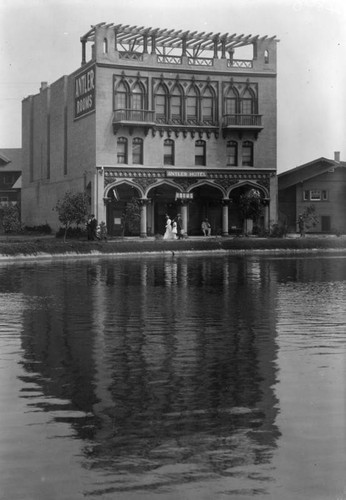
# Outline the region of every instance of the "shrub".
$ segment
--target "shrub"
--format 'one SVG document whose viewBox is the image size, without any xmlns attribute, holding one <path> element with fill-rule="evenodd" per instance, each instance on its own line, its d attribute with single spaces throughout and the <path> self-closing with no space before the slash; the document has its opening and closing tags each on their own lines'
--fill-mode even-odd
<svg viewBox="0 0 346 500">
<path fill-rule="evenodd" d="M 87 233 L 85 228 L 78 226 L 74 227 L 68 227 L 67 232 L 65 227 L 60 227 L 56 234 L 56 238 L 73 238 L 77 239 L 86 237 Z"/>
<path fill-rule="evenodd" d="M 23 231 L 32 232 L 44 234 L 51 234 L 52 232 L 52 230 L 48 223 L 40 225 L 34 226 L 25 226 Z"/>
<path fill-rule="evenodd" d="M 2 226 L 5 233 L 18 233 L 22 231 L 20 213 L 20 209 L 18 205 L 5 205 L 0 208 L 0 217 Z"/>
</svg>

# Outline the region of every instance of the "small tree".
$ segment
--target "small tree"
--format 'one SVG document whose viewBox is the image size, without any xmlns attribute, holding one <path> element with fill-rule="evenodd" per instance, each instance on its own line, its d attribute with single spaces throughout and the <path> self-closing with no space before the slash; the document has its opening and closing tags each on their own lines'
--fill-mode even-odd
<svg viewBox="0 0 346 500">
<path fill-rule="evenodd" d="M 63 225 L 65 229 L 64 236 L 64 243 L 66 240 L 67 232 L 70 226 L 74 224 L 78 226 L 85 221 L 87 214 L 88 214 L 89 198 L 87 194 L 82 192 L 74 193 L 69 191 L 65 193 L 63 200 L 58 200 L 55 208 L 57 211 L 59 220 Z"/>
<path fill-rule="evenodd" d="M 140 229 L 140 213 L 141 209 L 140 200 L 134 197 L 128 202 L 127 202 L 124 210 L 122 214 L 122 225 L 123 235 L 124 237 L 126 226 L 130 232 L 139 233 Z"/>
<path fill-rule="evenodd" d="M 239 202 L 240 212 L 244 220 L 247 219 L 251 219 L 252 221 L 256 221 L 262 213 L 263 207 L 263 203 L 260 192 L 256 189 L 252 189 L 244 194 L 240 195 Z"/>
<path fill-rule="evenodd" d="M 21 224 L 20 209 L 19 205 L 7 205 L 0 207 L 0 217 L 2 226 L 5 233 L 19 233 L 22 229 Z"/>
<path fill-rule="evenodd" d="M 317 214 L 316 215 L 316 210 L 314 205 L 308 205 L 304 210 L 302 214 L 300 214 L 301 219 L 302 217 L 303 225 L 303 232 L 305 232 L 305 229 L 309 229 L 316 226 L 319 220 L 319 218 Z"/>
</svg>

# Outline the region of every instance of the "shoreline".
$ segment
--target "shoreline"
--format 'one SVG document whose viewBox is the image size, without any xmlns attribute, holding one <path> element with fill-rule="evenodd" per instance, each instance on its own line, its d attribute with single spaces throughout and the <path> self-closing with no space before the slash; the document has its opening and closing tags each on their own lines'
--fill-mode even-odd
<svg viewBox="0 0 346 500">
<path fill-rule="evenodd" d="M 65 242 L 52 236 L 24 236 L 5 239 L 0 236 L 0 263 L 8 263 L 62 260 L 73 259 L 115 258 L 162 257 L 209 255 L 317 255 L 346 254 L 346 237 L 322 236 L 275 238 L 237 237 L 192 237 L 185 240 L 178 240 L 167 241 L 153 239 L 127 238 L 104 241 L 69 240 Z"/>
</svg>

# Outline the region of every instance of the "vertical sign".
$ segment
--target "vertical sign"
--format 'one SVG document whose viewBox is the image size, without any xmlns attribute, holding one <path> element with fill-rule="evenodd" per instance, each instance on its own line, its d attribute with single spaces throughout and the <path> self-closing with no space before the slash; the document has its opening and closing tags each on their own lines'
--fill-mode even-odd
<svg viewBox="0 0 346 500">
<path fill-rule="evenodd" d="M 75 118 L 78 118 L 82 116 L 95 110 L 95 66 L 89 68 L 82 73 L 75 77 Z"/>
</svg>

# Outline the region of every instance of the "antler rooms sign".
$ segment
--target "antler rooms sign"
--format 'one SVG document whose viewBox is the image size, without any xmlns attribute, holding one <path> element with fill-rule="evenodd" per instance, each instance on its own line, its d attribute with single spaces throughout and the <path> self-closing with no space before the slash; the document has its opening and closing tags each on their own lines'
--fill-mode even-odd
<svg viewBox="0 0 346 500">
<path fill-rule="evenodd" d="M 90 112 L 95 110 L 95 67 L 92 67 L 75 77 L 75 118 L 78 118 Z"/>
</svg>

